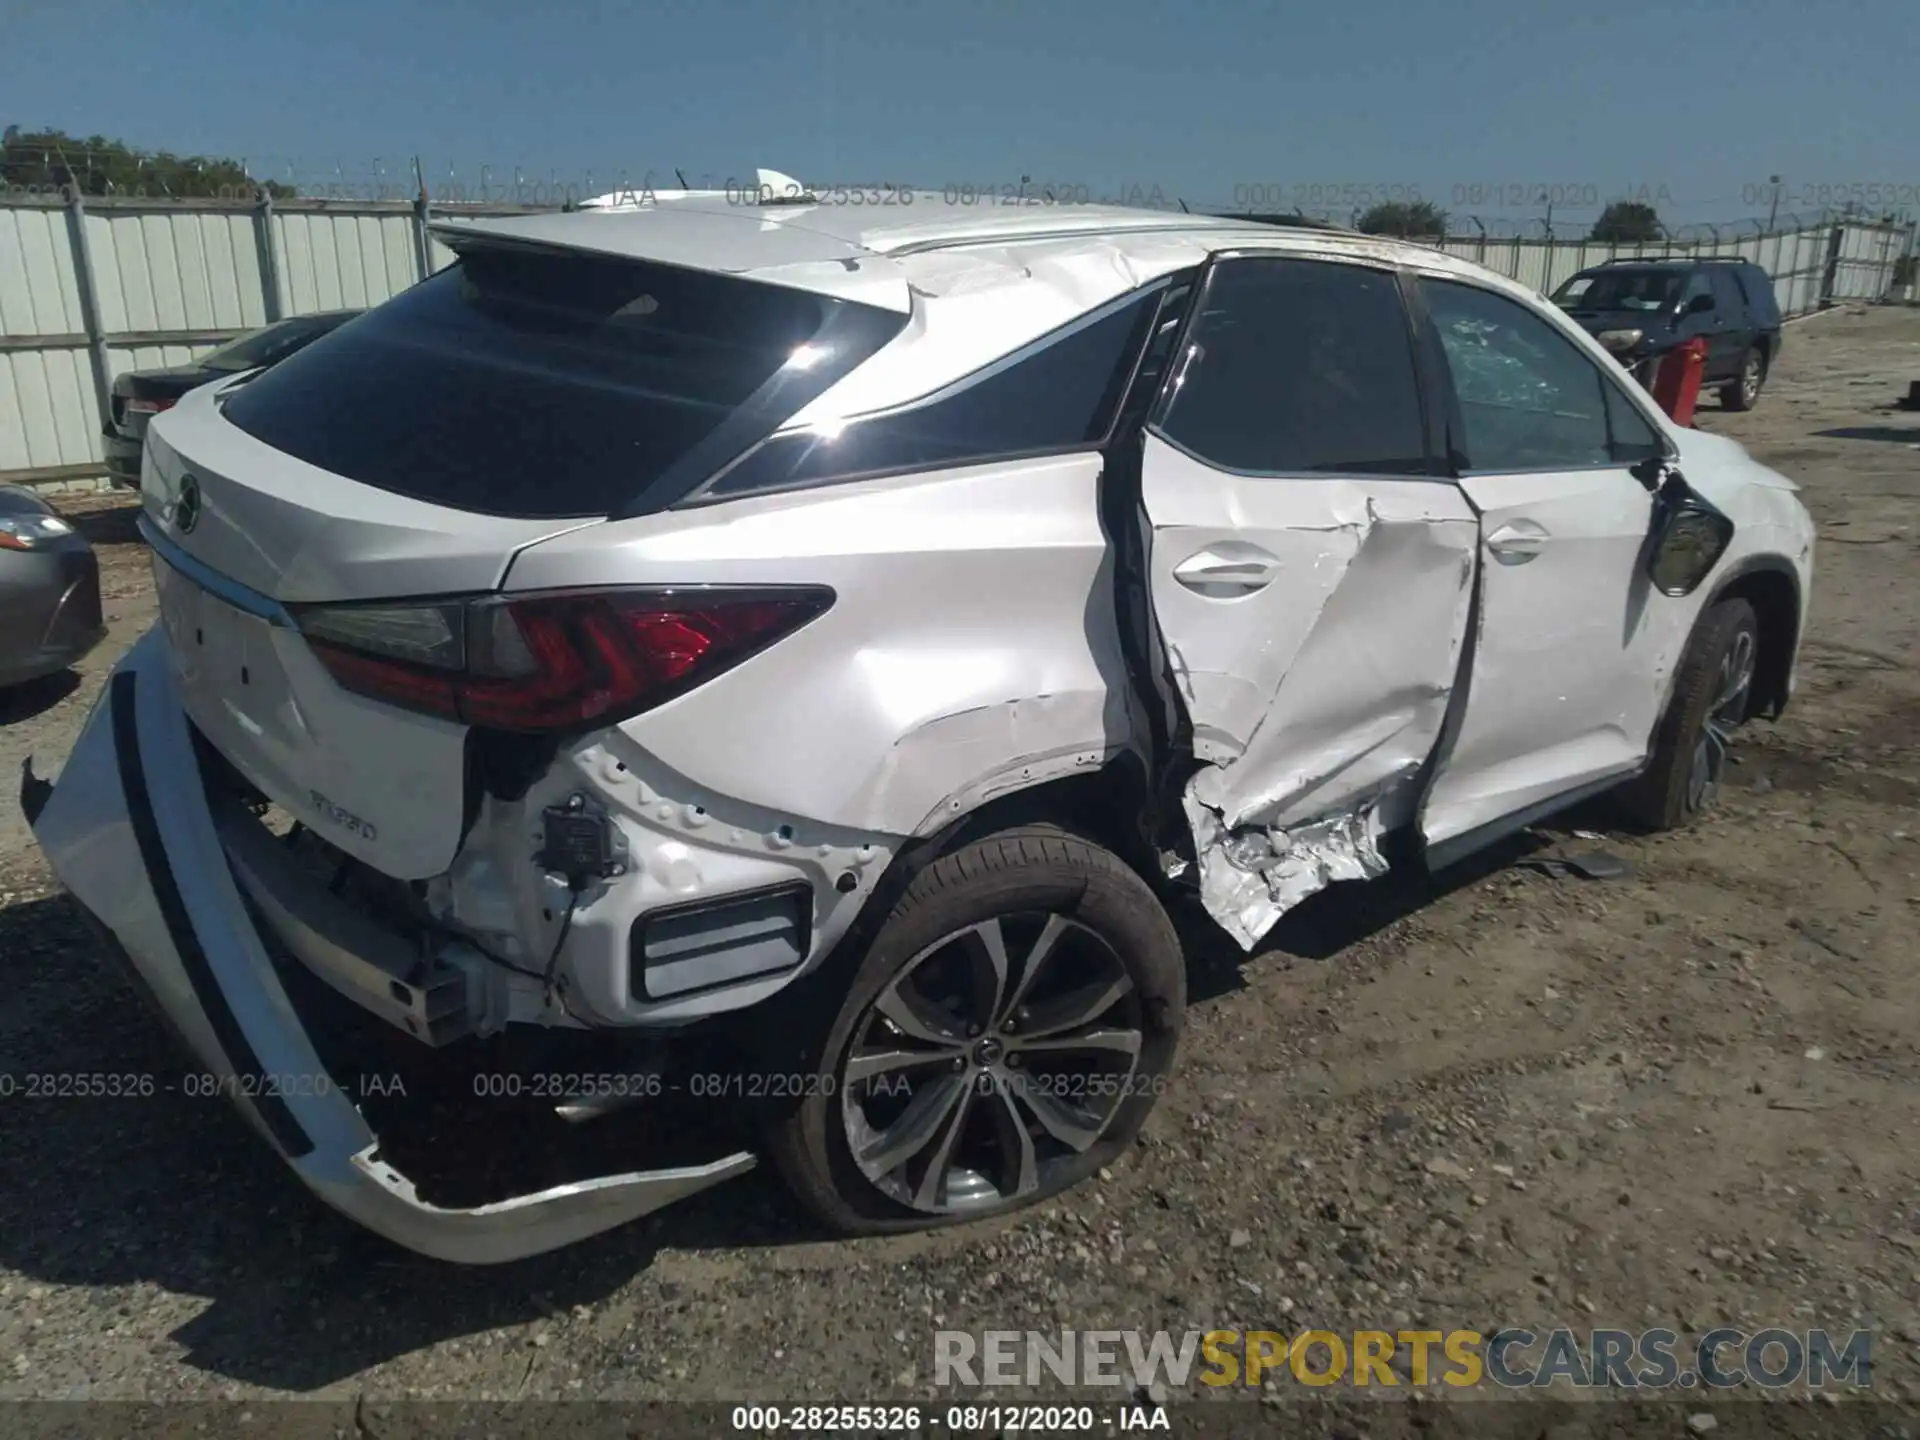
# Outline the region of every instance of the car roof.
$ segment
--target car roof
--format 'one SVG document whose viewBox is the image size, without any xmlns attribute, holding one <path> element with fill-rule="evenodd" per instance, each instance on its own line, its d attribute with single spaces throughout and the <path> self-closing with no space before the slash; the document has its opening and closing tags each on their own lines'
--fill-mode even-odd
<svg viewBox="0 0 1920 1440">
<path fill-rule="evenodd" d="M 433 226 L 436 235 L 456 251 L 475 238 L 562 248 L 737 274 L 858 299 L 874 299 L 879 287 L 858 278 L 905 278 L 904 262 L 921 255 L 1008 245 L 1046 245 L 1063 254 L 1077 245 L 1088 253 L 1152 252 L 1175 240 L 1210 252 L 1239 244 L 1284 249 L 1290 236 L 1311 250 L 1339 244 L 1380 259 L 1430 258 L 1439 253 L 1425 246 L 1314 224 L 1275 224 L 1270 220 L 1107 205 L 1054 203 L 1041 199 L 958 201 L 934 192 L 888 191 L 897 203 L 874 205 L 790 202 L 745 205 L 707 194 L 523 216 L 443 219 Z M 1458 268 L 1489 274 L 1461 260 Z"/>
<path fill-rule="evenodd" d="M 570 250 L 724 273 L 887 308 L 910 318 L 902 331 L 873 361 L 858 367 L 789 420 L 794 429 L 915 400 L 1111 302 L 1222 252 L 1248 251 L 1396 265 L 1537 300 L 1538 292 L 1432 246 L 1334 228 L 1154 209 L 996 199 L 970 204 L 923 192 L 883 192 L 894 204 L 806 203 L 743 204 L 710 194 L 659 198 L 570 212 L 439 221 L 434 234 L 457 252 L 478 242 Z"/>
</svg>

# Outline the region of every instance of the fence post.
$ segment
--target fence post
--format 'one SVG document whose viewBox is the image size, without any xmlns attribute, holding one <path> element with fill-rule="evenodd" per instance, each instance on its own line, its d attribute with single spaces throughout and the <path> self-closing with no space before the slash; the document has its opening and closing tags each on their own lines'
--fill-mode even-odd
<svg viewBox="0 0 1920 1440">
<path fill-rule="evenodd" d="M 430 204 L 428 191 L 418 156 L 413 158 L 417 185 L 411 227 L 418 273 L 417 280 L 422 282 L 431 275 L 431 252 L 428 229 L 430 218 Z"/>
<path fill-rule="evenodd" d="M 1832 307 L 1845 231 L 1844 224 L 1835 224 L 1830 231 L 1821 279 L 1817 308 L 1824 311 Z"/>
<path fill-rule="evenodd" d="M 263 311 L 268 324 L 284 319 L 276 242 L 274 235 L 272 193 L 264 183 L 258 188 L 258 197 L 253 216 L 253 231 L 263 295 Z"/>
<path fill-rule="evenodd" d="M 100 315 L 94 271 L 85 224 L 85 210 L 79 184 L 70 181 L 67 187 L 67 218 L 77 294 L 90 357 L 97 412 L 97 430 L 104 428 L 111 413 L 111 370 L 104 329 Z"/>
</svg>

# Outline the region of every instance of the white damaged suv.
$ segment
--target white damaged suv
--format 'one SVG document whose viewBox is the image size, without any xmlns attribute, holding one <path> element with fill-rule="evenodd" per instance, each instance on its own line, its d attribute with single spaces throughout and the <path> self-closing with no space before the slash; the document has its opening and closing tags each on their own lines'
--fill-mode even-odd
<svg viewBox="0 0 1920 1440">
<path fill-rule="evenodd" d="M 883 209 L 694 197 L 441 227 L 459 262 L 277 365 L 191 394 L 152 427 L 141 487 L 163 621 L 125 656 L 55 784 L 25 774 L 21 799 L 59 876 L 255 1126 L 322 1199 L 403 1245 L 458 1261 L 505 1261 L 598 1232 L 773 1158 L 805 1204 L 842 1231 L 879 1231 L 1003 1212 L 1077 1183 L 1131 1142 L 1170 1074 L 1183 1018 L 1184 960 L 1165 906 L 1185 888 L 1245 948 L 1329 882 L 1446 863 L 1574 801 L 1613 789 L 1642 824 L 1681 825 L 1712 801 L 1731 728 L 1788 702 L 1808 597 L 1813 528 L 1790 483 L 1728 441 L 1672 425 L 1602 349 L 1538 295 L 1442 252 L 1342 232 L 1101 207 L 951 204 L 907 193 Z M 539 1026 L 563 1043 L 650 1053 L 724 1026 L 758 1044 L 765 1141 L 694 1163 L 537 1184 L 475 1206 L 439 1203 L 398 1166 L 349 1088 L 333 1084 L 304 999 L 315 976 L 373 1028 L 450 1052 Z M 455 1144 L 490 1145 L 484 1107 Z"/>
</svg>

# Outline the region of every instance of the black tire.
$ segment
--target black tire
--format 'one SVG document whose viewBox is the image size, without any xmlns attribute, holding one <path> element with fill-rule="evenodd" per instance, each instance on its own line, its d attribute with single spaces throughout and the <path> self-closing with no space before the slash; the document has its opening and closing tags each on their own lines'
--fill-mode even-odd
<svg viewBox="0 0 1920 1440">
<path fill-rule="evenodd" d="M 1724 767 L 1726 735 L 1748 717 L 1759 637 L 1756 614 L 1747 600 L 1730 597 L 1703 612 L 1688 643 L 1668 706 L 1656 729 L 1649 767 L 1617 794 L 1630 819 L 1652 831 L 1672 830 L 1690 823 L 1713 804 Z"/>
<path fill-rule="evenodd" d="M 1724 409 L 1735 411 L 1747 411 L 1752 409 L 1764 384 L 1768 369 L 1767 355 L 1763 348 L 1756 346 L 1749 349 L 1743 357 L 1740 372 L 1718 392 Z"/>
<path fill-rule="evenodd" d="M 1006 1214 L 1068 1189 L 1110 1162 L 1132 1143 L 1170 1076 L 1184 1015 L 1185 975 L 1181 949 L 1166 910 L 1143 879 L 1110 851 L 1061 829 L 1036 824 L 988 835 L 934 861 L 916 877 L 873 940 L 831 1025 L 804 1099 L 768 1130 L 770 1156 L 801 1202 L 843 1234 L 889 1233 Z M 1097 1139 L 1081 1150 L 1060 1140 L 1030 1107 L 1038 1092 L 1011 1094 L 1008 1085 L 1066 1085 L 1044 1069 L 1083 1035 L 1102 1041 L 1087 1063 L 1118 1067 L 1125 1059 L 1104 1049 L 1138 1027 L 1137 1049 L 1124 1082 L 1112 1070 L 1081 1093 L 1102 1110 Z M 881 1144 L 900 1127 L 883 1119 L 868 1131 L 872 1109 L 914 1104 L 921 1087 L 960 1087 L 960 1126 L 930 1198 L 919 1195 L 935 1162 L 918 1149 L 877 1180 L 863 1171 L 902 1148 Z M 957 1014 L 925 1002 L 929 971 L 950 975 L 970 966 L 971 984 L 993 984 L 992 952 L 979 934 L 999 936 L 1001 987 L 973 1013 L 1013 1014 L 997 1069 L 981 1052 L 1003 1038 L 998 1022 L 961 1040 Z M 848 1063 L 904 1054 L 946 1054 L 879 1012 L 898 1013 L 904 995 L 913 1001 L 911 1023 L 932 1016 L 966 1053 L 964 1073 L 955 1059 L 848 1080 Z M 1043 1041 L 1046 1026 L 1031 1010 L 1063 1015 L 1055 989 L 1074 1001 L 1105 984 L 1120 996 L 1094 1019 Z M 1005 1166 L 994 1184 L 957 1158 L 996 1150 Z M 913 1087 L 907 1099 L 872 1092 L 890 1078 Z M 1109 979 L 1075 987 L 1070 982 L 1095 969 Z M 1013 1051 L 1034 1044 L 1024 1071 Z M 1013 1124 L 1022 1126 L 1031 1143 L 1021 1148 Z M 1032 1038 L 1011 1033 L 1031 1019 Z M 856 1131 L 863 1140 L 862 1161 L 853 1152 Z"/>
</svg>

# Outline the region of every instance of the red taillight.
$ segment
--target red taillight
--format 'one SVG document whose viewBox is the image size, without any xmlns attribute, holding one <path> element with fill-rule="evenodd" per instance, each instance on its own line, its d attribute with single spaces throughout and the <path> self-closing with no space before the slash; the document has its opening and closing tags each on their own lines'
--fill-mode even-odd
<svg viewBox="0 0 1920 1440">
<path fill-rule="evenodd" d="M 681 694 L 797 629 L 831 605 L 832 593 L 818 586 L 746 591 L 724 588 L 671 591 L 615 590 L 560 592 L 403 606 L 323 606 L 304 609 L 298 621 L 316 655 L 342 688 L 403 707 L 489 729 L 528 732 L 580 729 L 623 719 Z"/>
<path fill-rule="evenodd" d="M 140 398 L 129 398 L 125 403 L 125 409 L 131 413 L 154 414 L 163 412 L 173 407 L 178 401 L 173 398 L 154 399 Z"/>
</svg>

